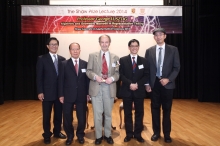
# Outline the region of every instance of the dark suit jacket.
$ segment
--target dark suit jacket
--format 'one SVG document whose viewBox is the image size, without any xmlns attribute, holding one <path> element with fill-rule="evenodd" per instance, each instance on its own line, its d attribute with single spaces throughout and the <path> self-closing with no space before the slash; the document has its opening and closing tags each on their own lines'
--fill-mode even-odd
<svg viewBox="0 0 220 146">
<path fill-rule="evenodd" d="M 58 91 L 57 93 L 58 85 L 58 78 L 55 67 L 53 63 L 53 61 L 49 53 L 38 57 L 38 59 L 36 67 L 36 76 L 37 88 L 37 92 L 38 94 L 43 93 L 44 95 L 44 101 L 52 101 L 57 99 L 58 97 Z M 61 56 L 58 55 L 58 72 L 60 72 L 60 69 L 61 61 L 65 60 L 65 58 Z"/>
<path fill-rule="evenodd" d="M 177 47 L 166 44 L 165 45 L 165 51 L 163 64 L 162 71 L 162 78 L 167 78 L 171 81 L 164 87 L 167 89 L 174 89 L 175 87 L 175 79 L 177 76 L 179 72 L 180 68 L 180 64 L 179 55 Z M 149 83 L 152 89 L 154 87 L 154 83 L 156 78 L 157 67 L 156 54 L 156 45 L 155 45 L 146 50 L 145 57 L 147 60 L 147 64 L 149 71 L 150 75 L 148 79 L 147 78 L 147 83 Z"/>
<path fill-rule="evenodd" d="M 147 63 L 145 58 L 138 56 L 137 59 L 137 64 L 135 73 L 133 73 L 132 62 L 130 55 L 123 57 L 120 60 L 120 66 L 119 70 L 120 74 L 120 78 L 122 82 L 122 84 L 120 90 L 119 95 L 123 97 L 128 97 L 130 96 L 133 91 L 136 98 L 142 98 L 146 97 L 145 87 L 144 83 L 145 85 L 147 78 L 148 74 L 146 66 L 147 66 Z M 130 84 L 133 83 L 137 83 L 138 85 L 138 89 L 134 91 L 130 90 Z M 140 65 L 144 65 L 142 69 L 139 69 Z"/>
<path fill-rule="evenodd" d="M 79 59 L 79 63 L 78 76 L 77 76 L 74 65 L 71 58 L 67 60 L 62 62 L 61 73 L 60 71 L 59 80 L 59 97 L 64 96 L 64 102 L 86 102 L 87 100 L 88 90 L 89 84 L 89 80 L 86 74 L 87 64 L 87 62 L 83 60 Z M 85 72 L 82 72 L 83 71 Z"/>
</svg>

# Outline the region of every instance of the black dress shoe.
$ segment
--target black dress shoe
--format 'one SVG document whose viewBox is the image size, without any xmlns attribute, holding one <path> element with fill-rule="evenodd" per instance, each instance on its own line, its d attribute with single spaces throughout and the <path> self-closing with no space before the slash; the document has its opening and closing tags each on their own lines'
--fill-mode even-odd
<svg viewBox="0 0 220 146">
<path fill-rule="evenodd" d="M 114 142 L 111 136 L 108 137 L 104 136 L 104 138 L 107 142 L 109 144 L 113 144 Z"/>
<path fill-rule="evenodd" d="M 164 140 L 166 143 L 171 143 L 172 141 L 171 137 L 165 137 Z"/>
<path fill-rule="evenodd" d="M 103 137 L 99 138 L 95 140 L 95 144 L 98 145 L 102 143 L 102 141 Z"/>
<path fill-rule="evenodd" d="M 64 139 L 66 139 L 66 135 L 64 135 L 64 134 L 60 132 L 58 135 L 54 135 L 54 137 Z"/>
<path fill-rule="evenodd" d="M 124 142 L 129 142 L 130 141 L 132 137 L 128 136 L 127 135 L 124 139 Z"/>
<path fill-rule="evenodd" d="M 85 142 L 84 138 L 78 138 L 78 142 L 81 144 L 84 144 L 84 140 Z"/>
<path fill-rule="evenodd" d="M 71 145 L 73 140 L 74 139 L 67 139 L 66 141 L 66 145 Z"/>
<path fill-rule="evenodd" d="M 44 138 L 44 143 L 46 144 L 50 144 L 51 142 L 50 138 Z"/>
<path fill-rule="evenodd" d="M 160 135 L 153 134 L 151 138 L 151 141 L 157 141 L 160 137 Z"/>
<path fill-rule="evenodd" d="M 137 139 L 136 140 L 142 143 L 146 141 L 140 136 L 138 137 L 133 137 Z"/>
</svg>

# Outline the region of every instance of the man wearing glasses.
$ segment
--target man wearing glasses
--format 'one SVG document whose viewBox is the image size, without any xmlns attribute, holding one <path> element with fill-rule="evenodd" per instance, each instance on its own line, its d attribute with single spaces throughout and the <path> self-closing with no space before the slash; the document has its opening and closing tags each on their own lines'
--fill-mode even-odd
<svg viewBox="0 0 220 146">
<path fill-rule="evenodd" d="M 120 66 L 119 70 L 120 74 L 120 78 L 122 82 L 122 86 L 121 86 L 119 94 L 123 99 L 123 103 L 125 119 L 125 123 L 126 137 L 124 138 L 124 142 L 126 142 L 130 141 L 133 136 L 138 141 L 142 143 L 144 142 L 144 140 L 141 135 L 141 133 L 143 129 L 143 125 L 144 105 L 144 99 L 146 96 L 145 85 L 148 73 L 147 71 L 146 64 L 146 59 L 138 55 L 139 47 L 139 41 L 135 39 L 133 39 L 128 42 L 128 48 L 130 52 L 130 54 L 121 58 L 120 61 Z M 135 114 L 135 119 L 134 124 L 133 126 L 132 115 L 132 105 L 134 102 Z"/>
<path fill-rule="evenodd" d="M 65 60 L 65 58 L 61 56 L 57 55 L 58 45 L 59 47 L 59 42 L 56 38 L 52 37 L 47 40 L 46 45 L 49 51 L 49 53 L 39 56 L 38 59 L 36 67 L 36 76 L 37 88 L 38 98 L 41 102 L 42 100 L 43 123 L 43 128 L 44 132 L 42 135 L 44 138 L 44 142 L 45 144 L 49 144 L 51 142 L 50 137 L 53 135 L 58 138 L 65 139 L 66 137 L 62 132 L 61 134 L 62 113 L 62 105 L 59 100 L 58 93 L 58 77 L 61 61 Z M 53 125 L 54 123 L 53 134 L 50 129 L 51 125 L 51 123 L 50 125 L 52 108 L 53 108 L 54 113 L 53 118 Z"/>
<path fill-rule="evenodd" d="M 153 129 L 153 134 L 151 138 L 152 141 L 156 141 L 160 138 L 161 128 L 161 105 L 162 107 L 162 126 L 165 143 L 171 143 L 172 141 L 170 136 L 171 128 L 171 109 L 172 105 L 173 91 L 175 87 L 175 80 L 179 72 L 180 68 L 179 53 L 177 47 L 170 45 L 165 43 L 166 36 L 166 32 L 164 28 L 156 28 L 153 32 L 154 38 L 157 44 L 153 46 L 146 50 L 145 58 L 147 59 L 147 64 L 149 72 L 149 78 L 147 79 L 146 90 L 148 92 L 150 92 L 151 104 L 152 121 Z"/>
</svg>

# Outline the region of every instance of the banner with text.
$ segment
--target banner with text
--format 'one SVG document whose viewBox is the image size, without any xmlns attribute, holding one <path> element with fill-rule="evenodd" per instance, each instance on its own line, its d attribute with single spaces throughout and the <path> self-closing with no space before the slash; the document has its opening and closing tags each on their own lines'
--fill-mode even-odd
<svg viewBox="0 0 220 146">
<path fill-rule="evenodd" d="M 23 5 L 21 15 L 21 27 L 22 33 L 32 33 L 41 34 L 48 33 L 71 34 L 89 34 L 108 33 L 131 34 L 150 34 L 155 28 L 162 27 L 166 29 L 167 33 L 182 33 L 182 6 L 45 6 L 27 5 Z"/>
</svg>

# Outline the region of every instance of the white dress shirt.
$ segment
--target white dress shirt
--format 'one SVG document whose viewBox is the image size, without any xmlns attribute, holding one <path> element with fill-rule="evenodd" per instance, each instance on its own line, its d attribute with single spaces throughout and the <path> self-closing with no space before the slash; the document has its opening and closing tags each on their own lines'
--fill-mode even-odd
<svg viewBox="0 0 220 146">
<path fill-rule="evenodd" d="M 79 69 L 79 58 L 76 59 L 71 57 L 72 61 L 75 67 L 76 62 L 74 61 L 77 60 L 78 67 Z"/>
<path fill-rule="evenodd" d="M 51 54 L 53 53 L 49 52 L 50 55 L 53 61 L 54 64 L 55 59 L 54 55 L 56 56 L 56 57 L 58 61 L 58 58 L 57 54 Z"/>
</svg>

